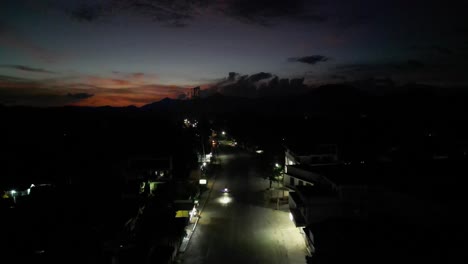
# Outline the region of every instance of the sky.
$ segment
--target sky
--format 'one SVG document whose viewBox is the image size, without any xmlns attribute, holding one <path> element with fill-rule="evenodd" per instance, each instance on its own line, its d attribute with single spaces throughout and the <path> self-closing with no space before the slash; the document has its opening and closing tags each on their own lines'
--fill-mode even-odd
<svg viewBox="0 0 468 264">
<path fill-rule="evenodd" d="M 342 0 L 96 0 L 2 0 L 0 4 L 0 105 L 54 106 L 70 105 L 91 106 L 141 106 L 165 98 L 184 99 L 188 97 L 190 87 L 201 86 L 203 96 L 215 92 L 238 96 L 287 95 L 327 83 L 356 82 L 362 80 L 390 80 L 396 84 L 421 83 L 444 86 L 467 85 L 466 62 L 468 55 L 468 22 L 463 1 Z"/>
</svg>

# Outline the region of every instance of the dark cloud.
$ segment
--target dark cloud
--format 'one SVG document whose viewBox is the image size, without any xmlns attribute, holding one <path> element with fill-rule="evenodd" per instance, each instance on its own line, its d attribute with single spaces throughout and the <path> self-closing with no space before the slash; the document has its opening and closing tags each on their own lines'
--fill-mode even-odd
<svg viewBox="0 0 468 264">
<path fill-rule="evenodd" d="M 39 68 L 35 68 L 27 66 L 21 65 L 0 65 L 1 68 L 9 68 L 24 71 L 30 72 L 43 73 L 48 73 L 52 74 L 55 73 L 55 72 Z"/>
<path fill-rule="evenodd" d="M 269 25 L 273 24 L 272 19 L 279 18 L 286 18 L 296 20 L 316 22 L 322 22 L 326 20 L 326 17 L 320 15 L 307 12 L 306 3 L 308 2 L 304 0 L 277 0 L 273 1 L 269 0 L 259 0 L 255 1 L 247 0 L 233 0 L 229 1 L 224 1 L 225 4 L 220 7 L 222 12 L 230 16 L 249 23 L 254 23 L 268 26 Z"/>
<path fill-rule="evenodd" d="M 461 64 L 439 62 L 435 63 L 423 62 L 419 60 L 409 59 L 410 60 L 376 63 L 346 64 L 339 65 L 333 69 L 330 70 L 335 72 L 333 74 L 344 76 L 349 80 L 360 80 L 374 78 L 378 79 L 389 78 L 401 83 L 411 82 L 442 85 L 466 85 L 466 76 L 464 68 Z"/>
<path fill-rule="evenodd" d="M 67 96 L 68 97 L 81 100 L 82 99 L 86 99 L 91 97 L 95 95 L 94 94 L 84 93 L 68 93 Z"/>
<path fill-rule="evenodd" d="M 327 57 L 322 55 L 311 55 L 313 56 L 297 57 L 293 57 L 288 59 L 289 62 L 299 62 L 309 64 L 316 64 L 320 62 L 325 62 L 331 59 Z"/>
<path fill-rule="evenodd" d="M 46 89 L 36 89 L 33 87 L 26 89 L 6 89 L 0 86 L 0 104 L 12 106 L 29 106 L 42 107 L 61 106 L 71 104 L 73 104 L 90 97 L 89 94 L 84 93 L 70 94 L 70 93 L 65 95 L 50 91 Z"/>
<path fill-rule="evenodd" d="M 297 93 L 302 92 L 308 88 L 304 83 L 304 78 L 285 79 L 287 78 L 282 79 L 270 73 L 261 72 L 253 75 L 241 75 L 238 73 L 230 72 L 228 77 L 213 85 L 210 88 L 202 90 L 202 96 L 206 96 L 218 93 L 229 96 L 248 97 L 256 97 L 278 95 L 296 94 Z"/>
<path fill-rule="evenodd" d="M 256 82 L 264 79 L 271 78 L 273 75 L 271 73 L 259 72 L 261 73 L 254 74 L 249 77 L 249 81 L 252 82 Z"/>
<path fill-rule="evenodd" d="M 268 26 L 274 24 L 274 19 L 281 18 L 286 18 L 293 20 L 316 22 L 322 22 L 326 20 L 326 16 L 307 11 L 310 1 L 302 0 L 258 0 L 254 1 L 248 0 L 226 0 L 222 1 L 214 0 L 180 0 L 176 1 L 170 0 L 115 0 L 99 1 L 95 2 L 86 0 L 80 0 L 77 4 L 64 8 L 72 17 L 81 21 L 94 21 L 105 15 L 110 15 L 124 11 L 131 11 L 135 12 L 139 15 L 143 15 L 172 27 L 183 27 L 187 26 L 189 21 L 195 17 L 203 15 L 204 10 L 209 10 L 221 13 L 247 23 L 253 23 Z"/>
<path fill-rule="evenodd" d="M 383 74 L 406 73 L 410 73 L 418 70 L 422 70 L 426 65 L 422 62 L 418 60 L 413 59 L 409 59 L 409 60 L 397 62 L 379 63 L 348 64 L 338 65 L 336 68 L 337 71 L 341 73 L 352 74 L 359 74 L 366 73 Z"/>
<path fill-rule="evenodd" d="M 77 20 L 91 22 L 96 20 L 102 16 L 105 10 L 105 7 L 100 4 L 96 3 L 82 3 L 70 11 L 69 11 L 71 16 Z"/>
<path fill-rule="evenodd" d="M 177 1 L 165 0 L 119 0 L 95 1 L 80 0 L 79 4 L 70 6 L 65 9 L 72 17 L 81 21 L 86 21 L 90 22 L 95 21 L 104 16 L 117 14 L 130 11 L 145 16 L 149 17 L 156 21 L 162 22 L 171 27 L 184 27 L 187 25 L 186 21 L 192 19 L 198 8 L 211 1 L 195 0 L 181 0 Z"/>
<path fill-rule="evenodd" d="M 229 75 L 227 80 L 230 81 L 235 81 L 236 78 L 240 76 L 240 74 L 235 72 L 229 72 Z"/>
<path fill-rule="evenodd" d="M 344 81 L 348 78 L 346 76 L 335 74 L 333 74 L 329 77 L 333 80 L 339 80 Z"/>
</svg>

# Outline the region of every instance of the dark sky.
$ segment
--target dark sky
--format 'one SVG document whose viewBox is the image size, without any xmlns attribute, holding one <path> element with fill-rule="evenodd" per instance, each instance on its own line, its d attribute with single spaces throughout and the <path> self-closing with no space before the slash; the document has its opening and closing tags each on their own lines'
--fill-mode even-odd
<svg viewBox="0 0 468 264">
<path fill-rule="evenodd" d="M 187 88 L 200 85 L 204 89 L 223 91 L 222 87 L 241 80 L 257 85 L 275 78 L 304 78 L 305 83 L 312 86 L 316 85 L 373 78 L 390 78 L 398 84 L 413 82 L 441 85 L 464 85 L 468 83 L 466 60 L 468 56 L 468 19 L 463 1 L 374 0 L 303 0 L 97 0 L 2 0 L 0 4 L 0 104 L 12 105 L 54 106 L 71 104 L 96 106 L 103 105 L 143 105 L 166 97 L 183 98 L 188 92 Z M 232 95 L 236 95 L 236 89 L 229 89 Z"/>
</svg>

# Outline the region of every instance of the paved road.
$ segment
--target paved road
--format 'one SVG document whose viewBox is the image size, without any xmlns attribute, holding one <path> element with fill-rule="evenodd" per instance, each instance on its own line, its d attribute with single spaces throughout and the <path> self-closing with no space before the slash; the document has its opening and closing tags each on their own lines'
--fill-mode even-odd
<svg viewBox="0 0 468 264">
<path fill-rule="evenodd" d="M 265 190 L 269 185 L 268 181 L 262 178 L 260 170 L 256 167 L 255 156 L 232 147 L 223 147 L 220 155 L 221 167 L 216 173 L 216 180 L 209 198 L 202 213 L 202 217 L 186 251 L 182 257 L 182 263 L 193 264 L 204 263 L 240 263 L 244 264 L 255 263 L 276 263 L 280 264 L 295 263 L 305 263 L 305 248 L 304 241 L 299 231 L 289 219 L 289 213 L 285 210 L 274 210 L 272 205 L 265 198 Z M 226 197 L 221 192 L 225 185 L 230 189 L 230 194 Z M 230 199 L 230 203 L 223 203 Z"/>
</svg>

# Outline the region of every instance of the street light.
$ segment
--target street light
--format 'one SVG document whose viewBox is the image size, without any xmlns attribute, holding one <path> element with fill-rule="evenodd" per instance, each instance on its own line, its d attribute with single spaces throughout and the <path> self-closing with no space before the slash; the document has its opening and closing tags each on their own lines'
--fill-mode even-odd
<svg viewBox="0 0 468 264">
<path fill-rule="evenodd" d="M 275 167 L 278 168 L 281 166 L 277 163 L 275 163 Z"/>
<path fill-rule="evenodd" d="M 226 134 L 225 131 L 222 131 L 222 135 L 225 135 Z"/>
</svg>

